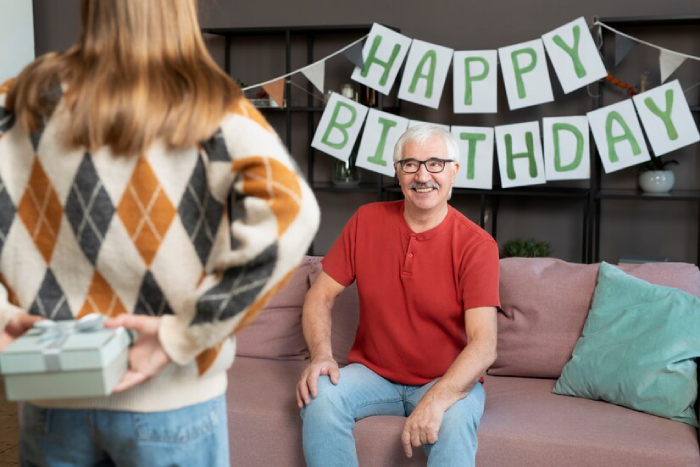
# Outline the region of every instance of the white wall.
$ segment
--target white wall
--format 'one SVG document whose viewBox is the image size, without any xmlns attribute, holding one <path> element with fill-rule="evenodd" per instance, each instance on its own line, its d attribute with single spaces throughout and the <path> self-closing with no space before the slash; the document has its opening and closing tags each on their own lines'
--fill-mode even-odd
<svg viewBox="0 0 700 467">
<path fill-rule="evenodd" d="M 33 21 L 32 0 L 0 0 L 0 84 L 15 76 L 29 63 L 35 58 L 34 33 Z"/>
</svg>

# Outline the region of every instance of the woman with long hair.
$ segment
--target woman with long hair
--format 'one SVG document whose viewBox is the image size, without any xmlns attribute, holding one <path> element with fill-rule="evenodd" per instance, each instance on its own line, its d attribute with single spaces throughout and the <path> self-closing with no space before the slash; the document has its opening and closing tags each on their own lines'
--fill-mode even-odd
<svg viewBox="0 0 700 467">
<path fill-rule="evenodd" d="M 20 445 L 21 465 L 229 465 L 225 400 L 226 372 L 234 360 L 235 341 L 229 338 L 246 325 L 281 286 L 303 256 L 318 226 L 319 214 L 315 199 L 277 136 L 236 85 L 210 58 L 200 33 L 196 0 L 82 0 L 82 35 L 68 51 L 43 55 L 0 89 L 0 343 L 1 351 L 38 319 L 71 320 L 96 312 L 109 316 L 108 327 L 124 326 L 139 333 L 129 352 L 129 370 L 110 397 L 32 401 L 24 406 Z M 230 218 L 229 199 L 241 200 L 235 219 Z"/>
</svg>

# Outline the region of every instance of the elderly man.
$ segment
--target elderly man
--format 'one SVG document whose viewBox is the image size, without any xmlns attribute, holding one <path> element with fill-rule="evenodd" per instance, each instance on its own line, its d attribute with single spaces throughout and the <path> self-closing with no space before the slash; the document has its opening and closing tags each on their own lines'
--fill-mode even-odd
<svg viewBox="0 0 700 467">
<path fill-rule="evenodd" d="M 491 236 L 447 204 L 458 170 L 458 147 L 452 135 L 440 127 L 427 125 L 411 128 L 398 140 L 394 152 L 394 165 L 405 200 L 369 204 L 357 210 L 323 261 L 324 271 L 307 294 L 303 310 L 303 329 L 312 360 L 302 374 L 297 387 L 297 397 L 303 420 L 303 445 L 307 466 L 349 466 L 358 464 L 353 435 L 354 422 L 372 415 L 390 415 L 407 417 L 401 439 L 406 455 L 412 457 L 412 448 L 423 446 L 431 466 L 474 465 L 477 445 L 477 430 L 484 407 L 483 374 L 496 357 L 496 308 L 499 304 L 499 277 L 498 246 Z M 340 370 L 331 352 L 331 309 L 335 297 L 356 279 L 360 301 L 360 319 L 356 338 L 347 360 L 351 363 Z"/>
</svg>

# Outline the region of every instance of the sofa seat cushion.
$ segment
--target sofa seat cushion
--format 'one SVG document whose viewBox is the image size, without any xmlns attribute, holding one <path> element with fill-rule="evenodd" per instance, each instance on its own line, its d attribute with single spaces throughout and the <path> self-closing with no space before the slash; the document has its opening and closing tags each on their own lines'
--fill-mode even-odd
<svg viewBox="0 0 700 467">
<path fill-rule="evenodd" d="M 242 466 L 305 466 L 301 447 L 301 420 L 295 397 L 295 388 L 301 374 L 308 362 L 291 360 L 287 361 L 242 357 L 238 356 L 228 373 L 229 385 L 226 395 L 227 403 L 231 464 Z"/>
<path fill-rule="evenodd" d="M 477 464 L 481 467 L 510 465 L 529 466 L 581 465 L 583 458 L 586 465 L 645 466 L 700 466 L 697 430 L 686 424 L 638 412 L 604 402 L 550 394 L 556 380 L 546 379 L 488 376 L 485 383 L 486 405 L 480 428 Z"/>
<path fill-rule="evenodd" d="M 241 357 L 237 357 L 229 373 L 229 387 L 227 392 L 229 436 L 232 464 L 249 467 L 266 466 L 305 466 L 302 448 L 302 422 L 295 395 L 295 388 L 301 374 L 307 363 L 303 361 L 286 361 Z M 413 467 L 425 466 L 426 459 L 421 449 L 415 450 L 413 458 L 409 460 L 404 455 L 400 440 L 405 419 L 400 417 L 371 417 L 358 422 L 355 432 L 358 448 L 360 465 L 370 467 L 385 467 L 391 465 Z"/>
</svg>

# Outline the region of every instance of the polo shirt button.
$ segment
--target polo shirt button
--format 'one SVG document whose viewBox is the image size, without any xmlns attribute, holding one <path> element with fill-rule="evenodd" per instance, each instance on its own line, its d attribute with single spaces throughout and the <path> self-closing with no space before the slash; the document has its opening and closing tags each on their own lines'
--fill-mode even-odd
<svg viewBox="0 0 700 467">
<path fill-rule="evenodd" d="M 408 256 L 409 258 L 413 258 L 413 254 L 411 253 L 409 253 Z"/>
</svg>

